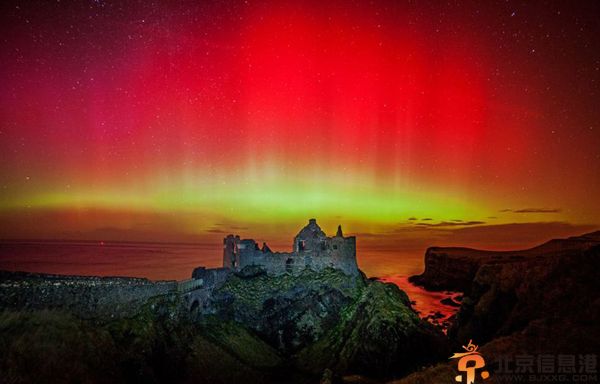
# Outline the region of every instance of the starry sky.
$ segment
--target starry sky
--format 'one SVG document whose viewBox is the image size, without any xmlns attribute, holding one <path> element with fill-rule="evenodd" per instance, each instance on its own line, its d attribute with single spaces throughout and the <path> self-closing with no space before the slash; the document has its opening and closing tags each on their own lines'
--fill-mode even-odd
<svg viewBox="0 0 600 384">
<path fill-rule="evenodd" d="M 145 241 L 218 242 L 229 231 L 268 240 L 284 249 L 309 217 L 316 217 L 329 234 L 342 222 L 346 233 L 357 234 L 363 252 L 423 250 L 427 245 L 469 245 L 496 249 L 528 246 L 553 237 L 578 234 L 598 228 L 600 216 L 600 2 L 361 1 L 116 2 L 100 1 L 2 2 L 0 19 L 0 238 Z"/>
</svg>

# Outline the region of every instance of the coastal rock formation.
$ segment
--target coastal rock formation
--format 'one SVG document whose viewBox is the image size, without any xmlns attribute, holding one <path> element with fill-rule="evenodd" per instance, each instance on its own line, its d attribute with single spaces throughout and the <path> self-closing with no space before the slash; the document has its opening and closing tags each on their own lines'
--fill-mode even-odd
<svg viewBox="0 0 600 384">
<path fill-rule="evenodd" d="M 585 236 L 549 242 L 552 246 L 535 247 L 537 254 L 530 253 L 521 260 L 511 262 L 483 264 L 474 277 L 468 294 L 463 300 L 455 321 L 448 334 L 458 343 L 465 342 L 470 338 L 477 338 L 481 343 L 525 329 L 533 321 L 542 319 L 559 318 L 566 323 L 571 321 L 586 322 L 600 319 L 600 287 L 597 282 L 600 265 L 600 231 Z"/>
<path fill-rule="evenodd" d="M 317 373 L 328 370 L 340 374 L 352 373 L 375 378 L 388 378 L 402 375 L 429 364 L 446 358 L 449 353 L 448 345 L 444 336 L 437 328 L 419 318 L 415 312 L 411 310 L 408 296 L 395 285 L 371 280 L 362 291 L 355 302 L 343 309 L 340 321 L 315 343 L 300 351 L 297 355 L 296 362 L 302 369 Z"/>
<path fill-rule="evenodd" d="M 92 296 L 77 296 L 76 291 L 87 292 L 85 286 L 71 287 L 63 305 L 54 307 L 55 300 L 48 301 L 32 298 L 32 306 L 21 300 L 0 314 L 0 365 L 16 383 L 36 377 L 53 381 L 52 376 L 66 359 L 74 369 L 61 371 L 58 381 L 83 382 L 229 382 L 304 382 L 318 379 L 326 370 L 336 377 L 346 374 L 360 374 L 384 378 L 389 378 L 409 372 L 445 356 L 449 348 L 442 333 L 418 317 L 405 294 L 394 285 L 366 279 L 364 275 L 350 276 L 332 268 L 317 272 L 306 269 L 303 273 L 271 276 L 255 265 L 229 275 L 213 292 L 206 308 L 198 312 L 189 313 L 183 295 L 171 290 L 141 301 L 125 316 L 107 316 L 102 308 L 87 305 Z M 29 362 L 34 362 L 37 368 L 28 371 Z M 103 369 L 112 373 L 101 379 Z M 24 283 L 25 294 L 31 292 Z M 79 277 L 84 281 L 97 279 Z"/>
<path fill-rule="evenodd" d="M 413 370 L 421 366 L 446 356 L 449 350 L 443 334 L 428 323 L 420 319 L 412 309 L 407 295 L 396 286 L 366 279 L 362 276 L 350 276 L 331 268 L 318 273 L 307 270 L 303 274 L 274 277 L 263 274 L 247 277 L 246 274 L 229 278 L 226 283 L 214 292 L 210 310 L 219 318 L 245 324 L 269 344 L 287 356 L 295 356 L 294 360 L 300 369 L 318 375 L 328 369 L 337 374 L 354 373 L 382 377 L 389 377 Z"/>
<path fill-rule="evenodd" d="M 581 236 L 555 240 L 525 251 L 498 253 L 493 256 L 508 256 L 503 259 L 488 260 L 480 265 L 467 289 L 456 318 L 448 333 L 454 350 L 459 350 L 471 339 L 482 346 L 481 352 L 489 362 L 508 356 L 535 354 L 551 355 L 570 354 L 576 356 L 596 354 L 600 347 L 600 286 L 597 281 L 600 268 L 600 231 Z M 456 364 L 442 363 L 434 367 L 412 374 L 397 382 L 405 384 L 432 382 L 452 382 L 456 374 Z M 422 278 L 429 279 L 432 275 L 422 274 Z"/>
<path fill-rule="evenodd" d="M 509 251 L 488 251 L 457 247 L 432 247 L 427 250 L 425 256 L 425 270 L 421 275 L 411 276 L 409 281 L 430 290 L 468 291 L 476 275 L 482 266 L 489 265 L 513 264 L 517 262 L 538 258 L 542 255 L 547 256 L 552 255 L 558 257 L 562 255 L 569 255 L 588 248 L 599 243 L 600 231 L 585 235 L 563 239 L 555 239 L 536 247 L 527 250 Z"/>
<path fill-rule="evenodd" d="M 50 378 L 51 371 L 60 369 L 61 363 L 55 356 L 75 363 L 76 371 L 65 371 L 58 381 L 71 382 L 308 382 L 327 376 L 334 381 L 345 374 L 358 374 L 381 378 L 390 378 L 402 375 L 446 357 L 449 350 L 445 337 L 440 330 L 418 317 L 405 293 L 393 285 L 369 279 L 357 268 L 354 237 L 344 237 L 340 226 L 335 237 L 327 237 L 313 219 L 294 238 L 294 251 L 290 253 L 274 253 L 264 244 L 261 250 L 254 241 L 229 237 L 225 239 L 224 255 L 225 265 L 221 268 L 195 268 L 191 279 L 178 282 L 151 282 L 145 279 L 66 276 L 2 272 L 1 308 L 8 310 L 0 315 L 0 367 L 11 372 L 11 382 L 26 382 L 33 377 Z M 30 361 L 49 370 L 31 375 L 27 368 Z M 106 380 L 97 378 L 104 368 L 112 371 Z M 40 363 L 46 354 L 53 354 L 46 365 Z"/>
<path fill-rule="evenodd" d="M 340 321 L 341 311 L 358 297 L 366 283 L 361 276 L 350 276 L 332 268 L 317 272 L 306 270 L 297 275 L 288 274 L 276 277 L 268 275 L 255 266 L 248 266 L 232 276 L 220 287 L 213 292 L 209 305 L 203 311 L 214 315 L 220 318 L 235 321 L 248 327 L 260 335 L 273 346 L 288 354 L 308 345 L 322 336 L 324 332 L 331 328 Z"/>
<path fill-rule="evenodd" d="M 486 253 L 466 248 L 448 248 L 432 247 L 427 249 L 425 256 L 425 270 L 423 274 L 415 276 L 410 276 L 409 281 L 414 284 L 420 285 L 430 290 L 451 290 L 462 291 L 467 290 L 480 265 L 491 258 Z"/>
</svg>

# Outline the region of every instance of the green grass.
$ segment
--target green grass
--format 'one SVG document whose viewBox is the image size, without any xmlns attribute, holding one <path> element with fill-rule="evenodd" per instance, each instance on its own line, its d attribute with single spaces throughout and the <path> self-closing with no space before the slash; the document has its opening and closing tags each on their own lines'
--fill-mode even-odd
<svg viewBox="0 0 600 384">
<path fill-rule="evenodd" d="M 217 292 L 232 294 L 240 304 L 259 311 L 265 301 L 281 293 L 290 291 L 295 287 L 307 287 L 312 289 L 319 293 L 323 293 L 328 289 L 334 288 L 338 290 L 348 297 L 356 297 L 364 285 L 362 278 L 349 276 L 340 271 L 330 268 L 317 273 L 309 270 L 304 270 L 298 275 L 285 274 L 280 276 L 274 277 L 263 275 L 251 278 L 244 278 L 233 275 L 227 281 Z"/>
</svg>

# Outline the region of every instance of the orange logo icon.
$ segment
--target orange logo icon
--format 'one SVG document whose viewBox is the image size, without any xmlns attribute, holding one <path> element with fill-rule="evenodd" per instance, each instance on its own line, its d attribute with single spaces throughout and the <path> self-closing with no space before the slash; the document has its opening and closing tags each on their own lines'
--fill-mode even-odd
<svg viewBox="0 0 600 384">
<path fill-rule="evenodd" d="M 471 339 L 467 346 L 462 346 L 467 352 L 453 354 L 449 359 L 459 359 L 458 364 L 458 371 L 466 373 L 466 384 L 473 384 L 476 377 L 476 370 L 485 367 L 485 361 L 482 355 L 478 351 L 478 346 L 473 344 Z M 486 379 L 490 376 L 488 371 L 482 371 L 481 374 L 482 379 Z M 455 379 L 458 382 L 463 382 L 463 374 L 458 374 Z"/>
</svg>

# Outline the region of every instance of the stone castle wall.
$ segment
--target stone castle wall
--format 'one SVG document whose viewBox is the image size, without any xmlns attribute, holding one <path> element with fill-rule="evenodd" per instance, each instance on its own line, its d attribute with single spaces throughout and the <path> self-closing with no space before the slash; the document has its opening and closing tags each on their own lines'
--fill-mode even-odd
<svg viewBox="0 0 600 384">
<path fill-rule="evenodd" d="M 219 285 L 223 283 L 231 273 L 231 269 L 227 268 L 214 268 L 198 267 L 193 270 L 192 275 L 192 279 L 201 280 L 203 281 L 202 287 L 214 287 Z"/>
</svg>

